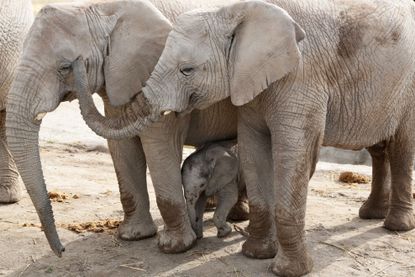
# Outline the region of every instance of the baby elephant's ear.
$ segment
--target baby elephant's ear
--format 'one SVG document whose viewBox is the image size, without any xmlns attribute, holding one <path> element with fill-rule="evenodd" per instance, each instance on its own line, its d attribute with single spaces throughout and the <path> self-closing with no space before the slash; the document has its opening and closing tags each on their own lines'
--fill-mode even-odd
<svg viewBox="0 0 415 277">
<path fill-rule="evenodd" d="M 238 161 L 236 157 L 231 153 L 227 150 L 221 147 L 215 147 L 208 150 L 206 154 L 207 159 L 213 164 L 212 173 L 208 182 L 205 193 L 207 196 L 211 196 L 221 190 L 224 186 L 229 185 L 234 182 L 237 176 L 239 167 Z"/>
<path fill-rule="evenodd" d="M 230 26 L 229 45 L 229 52 L 227 55 L 230 73 L 230 95 L 233 104 L 239 106 L 247 103 L 264 90 L 272 83 L 282 78 L 295 69 L 299 62 L 301 54 L 297 44 L 305 38 L 305 33 L 301 27 L 296 23 L 286 11 L 275 5 L 260 1 L 247 1 L 238 3 L 222 8 L 219 12 L 222 17 L 226 18 Z"/>
<path fill-rule="evenodd" d="M 121 12 L 117 12 L 118 18 L 117 22 L 113 30 L 109 35 L 108 40 L 108 47 L 105 59 L 104 70 L 106 89 L 110 103 L 114 106 L 119 106 L 127 103 L 138 93 L 139 93 L 153 70 L 164 48 L 164 44 L 171 29 L 171 24 L 150 2 L 144 1 L 132 1 L 127 3 L 122 2 Z M 114 5 L 119 3 L 115 2 Z"/>
</svg>

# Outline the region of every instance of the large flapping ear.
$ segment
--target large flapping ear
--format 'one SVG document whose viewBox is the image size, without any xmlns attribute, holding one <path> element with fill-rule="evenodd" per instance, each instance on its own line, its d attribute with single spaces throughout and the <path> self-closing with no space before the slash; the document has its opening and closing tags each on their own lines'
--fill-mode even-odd
<svg viewBox="0 0 415 277">
<path fill-rule="evenodd" d="M 208 196 L 215 194 L 225 186 L 229 184 L 236 179 L 238 172 L 238 159 L 231 153 L 225 149 L 221 147 L 213 147 L 208 149 L 206 153 L 206 160 L 210 163 L 212 163 L 213 169 L 208 183 L 206 189 L 205 194 Z"/>
<path fill-rule="evenodd" d="M 137 93 L 139 93 L 153 70 L 162 52 L 166 40 L 171 28 L 170 22 L 149 2 L 144 0 L 127 2 L 124 1 L 101 4 L 103 10 L 109 10 L 111 5 L 117 6 L 116 13 L 118 17 L 114 28 L 107 39 L 108 43 L 105 55 L 104 66 L 104 70 L 106 89 L 110 102 L 114 107 L 128 103 Z"/>
<path fill-rule="evenodd" d="M 244 105 L 250 101 L 272 83 L 282 78 L 290 72 L 298 65 L 301 55 L 298 47 L 298 43 L 305 38 L 305 34 L 301 27 L 294 21 L 286 11 L 275 5 L 260 1 L 248 1 L 237 3 L 223 8 L 218 11 L 219 13 L 231 27 L 229 35 L 229 44 L 227 56 L 230 75 L 230 95 L 233 104 L 237 106 Z"/>
</svg>

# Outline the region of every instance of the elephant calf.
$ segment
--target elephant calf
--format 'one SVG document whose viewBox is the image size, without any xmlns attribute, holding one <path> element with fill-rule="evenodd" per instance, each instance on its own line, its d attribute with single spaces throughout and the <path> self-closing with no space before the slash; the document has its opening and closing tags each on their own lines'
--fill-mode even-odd
<svg viewBox="0 0 415 277">
<path fill-rule="evenodd" d="M 239 193 L 245 189 L 245 183 L 240 181 L 239 166 L 239 161 L 237 155 L 237 146 L 234 140 L 208 144 L 202 147 L 190 155 L 184 162 L 182 168 L 182 179 L 188 212 L 192 227 L 198 238 L 203 238 L 203 215 L 208 197 L 217 196 L 217 205 L 213 219 L 218 231 L 216 236 L 225 238 L 232 230 L 230 225 L 226 223 L 226 219 L 232 208 L 237 203 Z"/>
</svg>

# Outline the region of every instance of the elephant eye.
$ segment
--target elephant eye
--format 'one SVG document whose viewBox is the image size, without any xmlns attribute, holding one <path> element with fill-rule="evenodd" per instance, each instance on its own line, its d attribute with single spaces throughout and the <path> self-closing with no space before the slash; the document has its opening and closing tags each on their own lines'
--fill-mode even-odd
<svg viewBox="0 0 415 277">
<path fill-rule="evenodd" d="M 194 70 L 194 68 L 192 67 L 185 67 L 181 69 L 180 68 L 180 72 L 185 76 L 190 76 Z"/>
<path fill-rule="evenodd" d="M 62 64 L 59 69 L 61 71 L 69 71 L 71 68 L 72 67 L 71 64 Z"/>
<path fill-rule="evenodd" d="M 58 74 L 60 78 L 62 78 L 66 77 L 67 73 L 68 75 L 72 68 L 72 65 L 69 63 L 64 63 L 60 65 L 58 69 Z"/>
</svg>

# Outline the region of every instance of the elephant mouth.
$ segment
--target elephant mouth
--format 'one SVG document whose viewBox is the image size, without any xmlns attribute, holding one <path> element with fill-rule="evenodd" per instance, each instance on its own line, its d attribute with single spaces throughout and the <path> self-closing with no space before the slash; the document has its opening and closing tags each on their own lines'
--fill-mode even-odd
<svg viewBox="0 0 415 277">
<path fill-rule="evenodd" d="M 196 105 L 197 101 L 197 97 L 194 97 L 195 94 L 191 94 L 191 95 L 187 104 L 184 108 L 172 109 L 166 108 L 168 109 L 162 109 L 160 113 L 162 117 L 170 114 L 174 112 L 177 118 L 178 117 L 183 117 L 192 112 Z"/>
<path fill-rule="evenodd" d="M 179 111 L 165 110 L 160 113 L 161 116 L 166 116 L 172 114 L 170 113 L 174 113 L 176 117 L 180 118 L 185 116 L 193 111 L 193 108 L 191 107 L 189 107 L 182 111 Z"/>
</svg>

